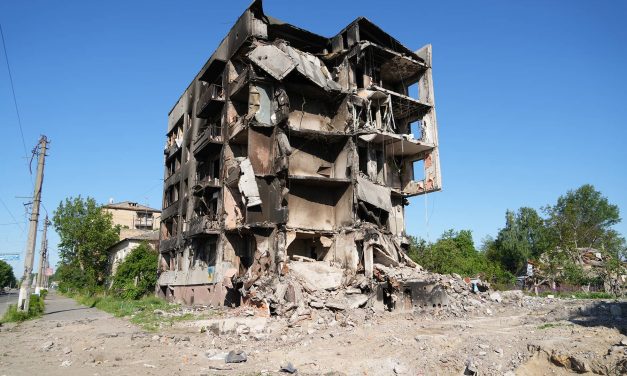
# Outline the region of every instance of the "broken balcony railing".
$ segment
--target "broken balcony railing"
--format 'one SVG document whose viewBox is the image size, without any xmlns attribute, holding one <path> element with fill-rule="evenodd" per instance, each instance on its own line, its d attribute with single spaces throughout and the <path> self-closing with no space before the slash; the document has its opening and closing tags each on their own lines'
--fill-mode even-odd
<svg viewBox="0 0 627 376">
<path fill-rule="evenodd" d="M 192 189 L 195 196 L 202 196 L 204 192 L 213 189 L 220 189 L 220 180 L 209 175 L 205 175 L 207 176 L 201 177 L 197 176 L 194 182 Z"/>
<path fill-rule="evenodd" d="M 200 95 L 198 100 L 196 116 L 200 118 L 205 118 L 209 115 L 213 113 L 223 105 L 225 101 L 225 97 L 223 88 L 219 85 L 215 84 L 207 84 L 203 83 L 200 90 Z"/>
<path fill-rule="evenodd" d="M 191 219 L 188 224 L 188 229 L 184 235 L 188 237 L 192 237 L 201 235 L 206 234 L 216 234 L 220 231 L 220 226 L 219 222 L 215 216 L 208 215 L 204 215 Z"/>
<path fill-rule="evenodd" d="M 222 143 L 221 126 L 215 124 L 211 124 L 200 130 L 196 139 L 194 142 L 194 148 L 193 152 L 195 156 L 202 157 L 206 154 L 211 154 L 212 151 L 217 151 L 221 147 Z"/>
</svg>

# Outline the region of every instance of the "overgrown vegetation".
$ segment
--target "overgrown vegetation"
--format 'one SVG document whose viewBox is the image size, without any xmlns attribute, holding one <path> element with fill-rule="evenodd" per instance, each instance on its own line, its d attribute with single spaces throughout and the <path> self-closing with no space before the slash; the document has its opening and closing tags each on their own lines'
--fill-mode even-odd
<svg viewBox="0 0 627 376">
<path fill-rule="evenodd" d="M 209 315 L 199 316 L 190 313 L 180 314 L 176 312 L 180 309 L 179 305 L 169 303 L 156 297 L 145 297 L 136 300 L 124 299 L 112 296 L 91 296 L 76 294 L 67 294 L 80 303 L 89 307 L 94 307 L 109 313 L 117 317 L 130 317 L 130 321 L 135 324 L 140 325 L 144 330 L 154 331 L 163 326 L 170 326 L 176 322 L 204 318 Z"/>
<path fill-rule="evenodd" d="M 156 270 L 158 259 L 158 254 L 147 243 L 143 242 L 129 253 L 123 261 L 118 266 L 113 281 L 111 292 L 116 296 L 127 299 L 138 299 L 154 291 L 157 280 Z"/>
<path fill-rule="evenodd" d="M 14 274 L 12 266 L 3 260 L 0 260 L 0 289 L 7 287 L 14 287 L 18 284 Z"/>
<path fill-rule="evenodd" d="M 61 292 L 78 291 L 89 294 L 104 290 L 108 260 L 106 250 L 118 241 L 120 228 L 112 224 L 111 214 L 103 211 L 93 198 L 83 198 L 79 196 L 75 198 L 69 198 L 60 203 L 53 216 L 54 227 L 60 238 L 58 245 L 60 260 L 55 278 L 59 280 L 59 288 Z"/>
<path fill-rule="evenodd" d="M 539 326 L 538 327 L 539 330 L 548 329 L 558 327 L 569 326 L 573 326 L 573 324 L 565 323 L 561 322 L 558 322 L 554 323 L 546 323 Z"/>
<path fill-rule="evenodd" d="M 508 284 L 514 281 L 514 276 L 526 275 L 528 260 L 534 264 L 534 274 L 530 279 L 534 285 L 547 284 L 554 288 L 560 284 L 602 289 L 615 295 L 622 293 L 617 277 L 626 273 L 625 266 L 627 251 L 624 238 L 612 228 L 621 221 L 619 209 L 591 185 L 586 184 L 559 197 L 556 203 L 542 208 L 543 217 L 533 208 L 523 207 L 515 211 L 507 211 L 505 217 L 505 227 L 500 229 L 496 237 L 485 240 L 480 250 L 475 249 L 470 231 L 447 231 L 435 243 L 429 244 L 421 239 L 413 239 L 409 255 L 417 262 L 430 270 L 441 273 L 457 273 L 464 276 L 480 276 L 484 279 L 501 284 Z M 600 266 L 586 269 L 582 254 L 586 248 L 600 254 Z"/>
<path fill-rule="evenodd" d="M 434 243 L 430 244 L 422 239 L 411 238 L 410 257 L 428 270 L 443 274 L 456 273 L 462 276 L 469 276 L 474 277 L 479 276 L 483 279 L 499 285 L 514 284 L 515 276 L 503 269 L 499 264 L 488 259 L 484 253 L 477 250 L 474 245 L 471 232 L 467 230 L 458 231 L 448 230 Z"/>
<path fill-rule="evenodd" d="M 43 315 L 45 307 L 44 298 L 45 298 L 45 294 L 41 297 L 38 295 L 33 294 L 30 298 L 29 303 L 29 308 L 27 312 L 22 312 L 17 310 L 17 304 L 10 305 L 4 315 L 0 321 L 1 323 L 16 322 L 20 322 L 40 317 Z"/>
</svg>

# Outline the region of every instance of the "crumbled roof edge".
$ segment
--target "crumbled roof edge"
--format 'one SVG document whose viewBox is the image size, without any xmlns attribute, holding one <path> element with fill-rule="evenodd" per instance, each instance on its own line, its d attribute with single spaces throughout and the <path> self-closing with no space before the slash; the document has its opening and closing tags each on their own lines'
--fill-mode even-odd
<svg viewBox="0 0 627 376">
<path fill-rule="evenodd" d="M 261 16 L 269 25 L 289 27 L 299 31 L 304 34 L 308 34 L 313 38 L 320 39 L 324 39 L 330 44 L 332 39 L 341 34 L 353 25 L 358 24 L 364 25 L 379 32 L 383 33 L 405 53 L 415 59 L 425 61 L 418 55 L 366 17 L 360 16 L 351 22 L 339 32 L 330 37 L 325 37 L 305 29 L 299 27 L 266 14 L 263 9 L 263 0 L 253 0 L 251 4 L 247 7 L 233 24 L 218 46 L 207 59 L 192 81 L 188 84 L 176 101 L 168 113 L 168 117 L 172 113 L 185 94 L 195 82 L 201 77 L 211 61 L 214 60 L 223 44 L 230 34 L 235 28 L 239 20 L 249 12 L 259 12 Z"/>
<path fill-rule="evenodd" d="M 156 209 L 137 203 L 129 201 L 125 201 L 117 203 L 107 204 L 102 206 L 103 208 L 112 209 L 124 210 L 139 211 L 147 211 L 155 213 L 161 213 L 161 209 Z M 129 205 L 131 204 L 136 204 L 133 206 Z"/>
<path fill-rule="evenodd" d="M 141 240 L 150 241 L 159 241 L 159 230 L 153 230 L 139 235 L 135 235 L 124 238 L 112 245 L 105 251 L 109 254 L 112 250 L 114 248 L 118 245 L 124 242 L 127 242 L 132 240 L 136 240 L 143 241 Z"/>
</svg>

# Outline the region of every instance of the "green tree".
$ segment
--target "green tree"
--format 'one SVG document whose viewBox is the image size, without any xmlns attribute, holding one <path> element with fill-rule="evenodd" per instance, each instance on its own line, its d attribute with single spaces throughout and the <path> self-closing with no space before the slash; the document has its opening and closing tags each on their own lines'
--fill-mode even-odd
<svg viewBox="0 0 627 376">
<path fill-rule="evenodd" d="M 106 250 L 119 240 L 119 227 L 112 224 L 111 214 L 103 211 L 93 198 L 88 197 L 84 199 L 80 196 L 74 198 L 67 198 L 65 202 L 61 202 L 55 212 L 53 218 L 54 227 L 60 238 L 58 246 L 60 258 L 60 264 L 57 272 L 60 283 L 60 288 L 72 288 L 92 290 L 104 284 L 106 275 L 107 257 Z"/>
<path fill-rule="evenodd" d="M 147 294 L 153 291 L 157 282 L 157 276 L 158 254 L 146 243 L 144 242 L 129 253 L 125 259 L 118 265 L 112 286 L 113 293 L 118 296 L 129 299 L 138 299 Z"/>
<path fill-rule="evenodd" d="M 0 260 L 0 289 L 6 287 L 11 286 L 15 287 L 17 283 L 12 267 L 8 263 L 3 260 Z"/>
<path fill-rule="evenodd" d="M 625 239 L 616 231 L 612 227 L 621 221 L 618 205 L 613 204 L 590 184 L 586 184 L 575 190 L 568 191 L 565 195 L 559 197 L 555 205 L 545 207 L 547 229 L 552 247 L 544 254 L 545 268 L 549 269 L 547 274 L 552 281 L 561 279 L 568 283 L 580 285 L 589 284 L 605 284 L 606 291 L 614 291 L 616 278 L 623 272 L 621 260 L 625 259 Z M 604 259 L 603 272 L 590 274 L 583 271 L 582 248 L 592 248 L 601 253 Z"/>
<path fill-rule="evenodd" d="M 548 232 L 545 226 L 545 222 L 541 216 L 532 208 L 522 207 L 516 213 L 508 210 L 506 213 L 506 222 L 505 227 L 500 230 L 495 240 L 486 244 L 484 249 L 488 258 L 493 261 L 500 263 L 502 267 L 512 273 L 517 274 L 521 273 L 524 269 L 528 259 L 538 259 L 550 246 Z"/>
<path fill-rule="evenodd" d="M 498 263 L 490 261 L 483 252 L 478 251 L 474 245 L 471 231 L 467 230 L 456 231 L 452 230 L 447 230 L 434 244 L 428 244 L 423 240 L 411 238 L 411 242 L 409 255 L 415 261 L 430 271 L 444 274 L 455 273 L 465 276 L 475 277 L 480 276 L 484 279 L 491 282 L 504 283 L 513 283 L 513 275 L 502 269 Z"/>
<path fill-rule="evenodd" d="M 543 208 L 548 216 L 548 225 L 555 244 L 559 247 L 567 251 L 574 262 L 580 261 L 580 255 L 575 250 L 581 247 L 588 247 L 601 250 L 611 246 L 615 246 L 620 243 L 618 234 L 610 228 L 621 221 L 618 206 L 609 203 L 607 199 L 590 184 L 586 184 L 574 191 L 568 191 L 566 195 L 559 197 L 555 205 Z"/>
</svg>

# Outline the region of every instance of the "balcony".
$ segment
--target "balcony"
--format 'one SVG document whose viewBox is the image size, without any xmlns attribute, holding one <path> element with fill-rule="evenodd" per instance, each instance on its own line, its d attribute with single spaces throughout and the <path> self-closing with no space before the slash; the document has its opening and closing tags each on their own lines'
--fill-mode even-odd
<svg viewBox="0 0 627 376">
<path fill-rule="evenodd" d="M 431 108 L 429 104 L 424 103 L 417 99 L 412 98 L 405 95 L 394 92 L 375 85 L 374 85 L 369 89 L 378 91 L 391 96 L 393 116 L 396 120 L 405 119 L 409 122 L 413 122 L 422 118 Z"/>
<path fill-rule="evenodd" d="M 196 158 L 203 158 L 214 153 L 219 151 L 222 145 L 222 139 L 221 130 L 222 128 L 218 125 L 208 125 L 204 130 L 200 132 L 195 141 L 193 147 L 194 147 L 193 152 Z"/>
<path fill-rule="evenodd" d="M 191 220 L 188 225 L 188 230 L 184 234 L 184 236 L 189 238 L 194 237 L 205 235 L 219 234 L 220 230 L 220 224 L 216 217 L 207 215 L 203 216 L 197 217 Z"/>
<path fill-rule="evenodd" d="M 154 219 L 151 217 L 139 217 L 134 219 L 134 227 L 137 228 L 143 228 L 141 229 L 147 228 L 152 229 L 154 224 Z"/>
<path fill-rule="evenodd" d="M 177 199 L 176 201 L 169 203 L 165 203 L 164 206 L 162 213 L 162 217 L 163 219 L 168 218 L 174 215 L 178 214 L 179 204 L 180 200 Z"/>
<path fill-rule="evenodd" d="M 219 178 L 214 178 L 210 176 L 206 176 L 200 179 L 197 179 L 192 187 L 192 191 L 194 196 L 202 196 L 206 191 L 219 190 L 221 187 Z"/>
<path fill-rule="evenodd" d="M 196 112 L 196 116 L 200 118 L 207 118 L 216 111 L 221 108 L 225 101 L 225 97 L 223 88 L 219 85 L 213 84 L 208 85 L 203 83 L 200 90 L 200 94 L 197 103 Z"/>
<path fill-rule="evenodd" d="M 173 157 L 181 150 L 181 146 L 175 142 L 173 144 L 164 148 L 164 155 L 166 156 L 166 160 L 170 160 Z"/>
</svg>

